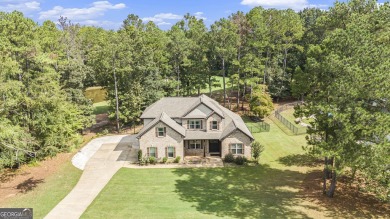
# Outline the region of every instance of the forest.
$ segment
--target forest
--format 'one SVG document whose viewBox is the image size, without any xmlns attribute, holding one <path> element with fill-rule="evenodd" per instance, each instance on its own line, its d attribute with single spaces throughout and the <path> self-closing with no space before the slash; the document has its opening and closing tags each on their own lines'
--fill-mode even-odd
<svg viewBox="0 0 390 219">
<path fill-rule="evenodd" d="M 370 190 L 383 199 L 390 199 L 390 26 L 390 3 L 380 4 L 372 0 L 352 0 L 348 2 L 337 2 L 327 10 L 308 8 L 298 12 L 290 9 L 281 10 L 256 7 L 245 13 L 239 11 L 217 21 L 208 28 L 203 20 L 187 14 L 169 30 L 162 30 L 153 22 L 143 22 L 137 15 L 129 14 L 119 30 L 112 30 L 76 24 L 64 16 L 56 22 L 48 20 L 39 25 L 18 11 L 0 14 L 0 169 L 35 159 L 41 159 L 77 147 L 80 143 L 83 130 L 94 123 L 92 102 L 83 95 L 86 88 L 96 86 L 105 87 L 110 105 L 110 118 L 118 121 L 120 126 L 138 124 L 140 115 L 147 106 L 164 96 L 191 96 L 200 94 L 202 90 L 208 89 L 207 94 L 213 97 L 212 88 L 218 85 L 214 76 L 223 77 L 222 104 L 234 111 L 244 108 L 244 102 L 251 103 L 251 110 L 260 117 L 269 113 L 269 105 L 287 98 L 305 101 L 296 111 L 297 116 L 316 115 L 309 132 L 307 152 L 324 158 L 324 181 L 330 180 L 329 188 L 324 187 L 324 192 L 332 197 L 336 183 L 336 177 L 346 168 L 364 177 Z"/>
</svg>

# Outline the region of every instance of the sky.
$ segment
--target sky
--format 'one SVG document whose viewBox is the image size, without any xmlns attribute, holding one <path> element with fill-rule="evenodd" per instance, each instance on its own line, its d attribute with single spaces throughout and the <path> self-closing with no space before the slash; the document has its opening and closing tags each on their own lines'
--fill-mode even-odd
<svg viewBox="0 0 390 219">
<path fill-rule="evenodd" d="M 74 23 L 79 23 L 83 25 L 99 26 L 108 29 L 118 29 L 128 14 L 137 14 L 144 22 L 153 21 L 162 29 L 168 29 L 182 18 L 184 14 L 189 13 L 204 20 L 207 26 L 223 17 L 227 17 L 231 14 L 238 11 L 248 12 L 252 7 L 261 6 L 265 8 L 272 8 L 283 9 L 290 8 L 297 11 L 307 7 L 317 7 L 325 10 L 329 7 L 333 5 L 334 0 L 234 0 L 0 0 L 0 11 L 10 12 L 16 10 L 23 12 L 28 17 L 41 24 L 46 20 L 51 20 L 55 22 L 62 16 L 66 17 Z"/>
</svg>

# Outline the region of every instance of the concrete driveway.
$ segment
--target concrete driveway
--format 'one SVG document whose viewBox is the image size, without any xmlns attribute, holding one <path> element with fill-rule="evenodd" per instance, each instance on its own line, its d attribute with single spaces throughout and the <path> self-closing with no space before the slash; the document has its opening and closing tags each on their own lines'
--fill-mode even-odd
<svg viewBox="0 0 390 219">
<path fill-rule="evenodd" d="M 50 218 L 57 219 L 61 218 L 68 219 L 79 218 L 116 172 L 122 167 L 137 160 L 137 153 L 138 149 L 137 140 L 134 135 L 127 136 L 123 135 L 119 136 L 108 136 L 91 141 L 86 147 L 90 147 L 97 150 L 89 154 L 91 156 L 83 167 L 84 171 L 79 181 L 70 193 L 54 208 L 53 208 L 45 218 L 52 219 Z"/>
</svg>

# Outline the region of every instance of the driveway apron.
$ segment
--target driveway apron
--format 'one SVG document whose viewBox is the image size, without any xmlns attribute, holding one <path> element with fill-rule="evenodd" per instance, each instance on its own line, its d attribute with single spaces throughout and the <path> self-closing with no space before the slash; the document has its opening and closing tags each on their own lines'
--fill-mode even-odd
<svg viewBox="0 0 390 219">
<path fill-rule="evenodd" d="M 77 184 L 69 194 L 54 208 L 53 208 L 45 218 L 51 219 L 51 218 L 55 219 L 64 218 L 68 219 L 79 218 L 117 171 L 126 164 L 130 162 L 134 162 L 136 159 L 136 153 L 137 149 L 130 147 L 135 141 L 135 136 L 112 136 L 113 138 L 104 137 L 106 143 L 101 144 L 100 148 L 96 151 L 86 164 L 82 175 Z"/>
</svg>

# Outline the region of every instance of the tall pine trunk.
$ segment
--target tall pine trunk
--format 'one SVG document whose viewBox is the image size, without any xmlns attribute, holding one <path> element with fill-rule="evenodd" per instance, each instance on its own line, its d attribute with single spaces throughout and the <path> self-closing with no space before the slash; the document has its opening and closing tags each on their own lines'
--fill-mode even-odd
<svg viewBox="0 0 390 219">
<path fill-rule="evenodd" d="M 328 170 L 329 172 L 328 167 L 328 157 L 325 157 L 324 163 L 323 178 L 323 194 L 326 194 L 327 188 L 327 182 Z"/>
<path fill-rule="evenodd" d="M 222 58 L 222 62 L 223 74 L 223 96 L 224 98 L 223 97 L 224 104 L 224 108 L 226 105 L 226 89 L 225 78 L 226 74 L 225 69 L 225 62 L 224 58 Z"/>
<path fill-rule="evenodd" d="M 210 78 L 212 78 L 210 74 L 208 78 L 209 86 L 209 95 L 211 99 L 212 95 L 212 81 L 211 83 L 212 79 Z"/>
<path fill-rule="evenodd" d="M 327 196 L 331 198 L 335 197 L 334 196 L 334 192 L 335 193 L 337 177 L 336 164 L 335 158 L 332 158 L 333 164 L 333 166 L 331 174 L 332 174 L 330 187 L 328 193 L 327 191 Z"/>
<path fill-rule="evenodd" d="M 118 93 L 118 89 L 116 73 L 115 62 L 114 60 L 114 81 L 115 91 L 116 107 L 116 128 L 118 133 L 120 131 L 119 118 L 119 106 Z"/>
</svg>

